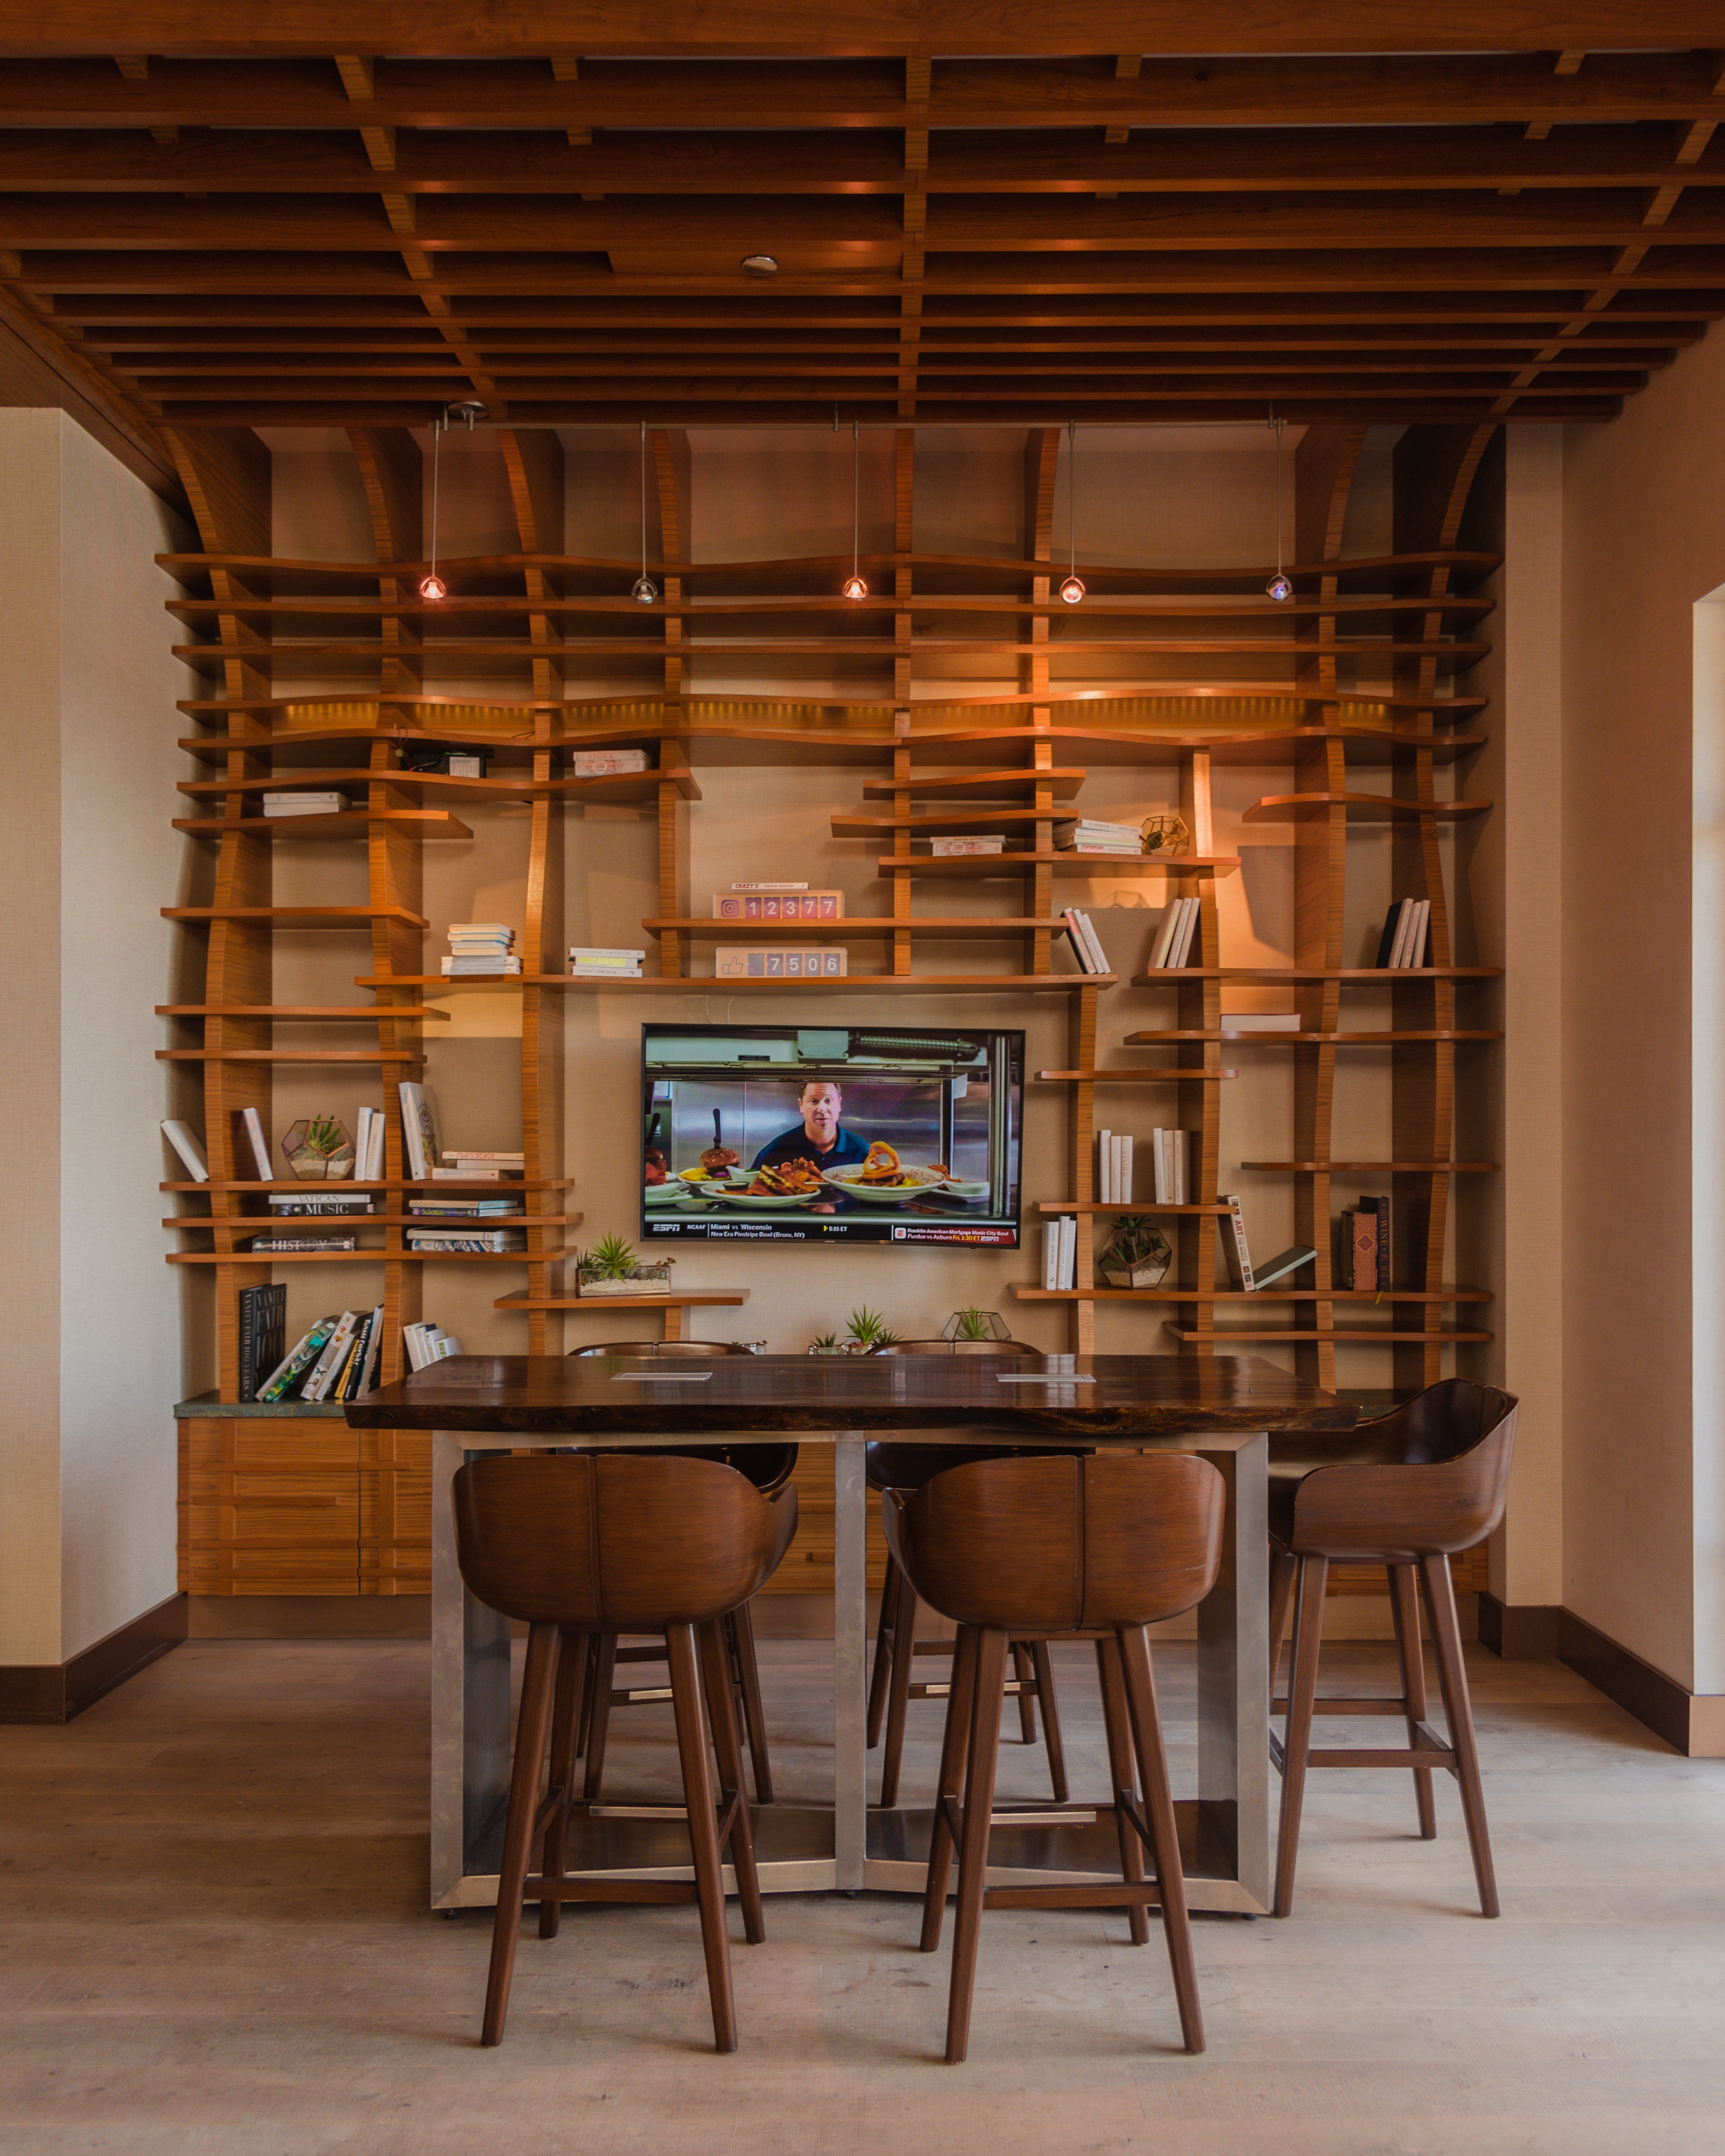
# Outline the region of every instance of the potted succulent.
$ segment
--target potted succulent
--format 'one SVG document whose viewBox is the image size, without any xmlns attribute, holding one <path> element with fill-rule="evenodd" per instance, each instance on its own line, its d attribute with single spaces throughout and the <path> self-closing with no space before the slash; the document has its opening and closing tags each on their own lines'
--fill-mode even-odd
<svg viewBox="0 0 1725 2156">
<path fill-rule="evenodd" d="M 582 1297 L 594 1296 L 669 1294 L 672 1259 L 642 1265 L 638 1259 L 633 1245 L 619 1235 L 608 1235 L 591 1250 L 576 1253 L 577 1291 Z"/>
<path fill-rule="evenodd" d="M 882 1315 L 865 1306 L 860 1306 L 850 1313 L 847 1326 L 850 1338 L 845 1351 L 854 1354 L 870 1354 L 880 1348 L 893 1344 L 901 1337 L 886 1322 Z"/>
<path fill-rule="evenodd" d="M 1106 1280 L 1114 1286 L 1128 1288 L 1149 1288 L 1159 1285 L 1171 1265 L 1173 1252 L 1168 1240 L 1148 1218 L 1137 1215 L 1123 1215 L 1101 1255 L 1101 1268 Z"/>
<path fill-rule="evenodd" d="M 850 1352 L 834 1332 L 828 1332 L 816 1335 L 806 1352 L 812 1356 L 834 1356 L 845 1354 Z"/>
<path fill-rule="evenodd" d="M 998 1312 L 985 1311 L 973 1306 L 968 1306 L 955 1311 L 942 1329 L 941 1337 L 947 1340 L 971 1342 L 1011 1338 L 1009 1329 Z"/>
<path fill-rule="evenodd" d="M 328 1115 L 317 1115 L 295 1122 L 282 1141 L 283 1150 L 294 1177 L 302 1179 L 336 1180 L 350 1176 L 354 1167 L 355 1150 L 351 1135 L 339 1118 Z"/>
</svg>

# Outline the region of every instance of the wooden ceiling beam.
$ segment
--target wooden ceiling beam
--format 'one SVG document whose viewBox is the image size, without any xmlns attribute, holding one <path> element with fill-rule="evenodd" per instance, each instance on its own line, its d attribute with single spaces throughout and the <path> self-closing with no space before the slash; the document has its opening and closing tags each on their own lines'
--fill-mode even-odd
<svg viewBox="0 0 1725 2156">
<path fill-rule="evenodd" d="M 1351 57 L 1303 58 L 1279 52 L 1272 39 L 1260 56 L 1147 59 L 1136 78 L 1119 79 L 1110 59 L 1080 57 L 937 60 L 926 104 L 908 100 L 903 61 L 891 59 L 588 60 L 575 83 L 557 82 L 539 57 L 475 63 L 391 57 L 374 61 L 372 105 L 377 124 L 403 129 L 732 128 L 741 113 L 757 129 L 965 129 L 1276 127 L 1296 116 L 1320 114 L 1331 127 L 1703 121 L 1719 116 L 1717 68 L 1697 40 L 1670 50 L 1594 51 L 1579 74 L 1554 75 L 1550 55 L 1481 49 L 1469 56 L 1387 56 L 1369 39 Z M 351 124 L 347 96 L 325 57 L 244 60 L 156 59 L 143 80 L 124 80 L 108 59 L 15 58 L 0 74 L 0 126 L 32 129 L 187 127 L 331 129 Z M 1628 44 L 1679 45 L 1646 28 Z"/>
</svg>

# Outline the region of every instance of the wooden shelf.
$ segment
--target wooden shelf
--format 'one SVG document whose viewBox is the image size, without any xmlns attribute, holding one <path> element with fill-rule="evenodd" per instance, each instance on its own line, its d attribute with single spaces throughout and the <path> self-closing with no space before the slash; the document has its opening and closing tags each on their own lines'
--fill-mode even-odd
<svg viewBox="0 0 1725 2156">
<path fill-rule="evenodd" d="M 1486 813 L 1493 804 L 1486 800 L 1430 800 L 1350 793 L 1305 793 L 1265 797 L 1245 811 L 1243 823 L 1296 823 L 1304 820 L 1307 813 L 1332 807 L 1344 808 L 1348 823 L 1384 822 L 1404 816 L 1434 816 L 1440 820 L 1453 821 Z"/>
<path fill-rule="evenodd" d="M 643 919 L 642 928 L 655 937 L 673 932 L 698 941 L 793 944 L 808 942 L 874 942 L 903 932 L 947 940 L 1022 935 L 1043 930 L 1064 935 L 1066 925 L 1063 916 L 1037 917 L 889 916 L 870 916 L 813 922 L 798 922 L 716 920 L 706 916 Z"/>
<path fill-rule="evenodd" d="M 472 829 L 444 810 L 360 810 L 302 816 L 188 819 L 174 819 L 172 829 L 198 837 L 220 838 L 237 832 L 256 837 L 309 839 L 350 836 L 365 839 L 372 825 L 406 826 L 428 839 L 471 839 Z M 365 773 L 363 781 L 369 783 L 379 775 Z M 352 784 L 362 783 L 362 774 L 352 773 Z M 248 788 L 228 788 L 229 792 L 252 790 Z M 285 785 L 279 789 L 271 780 L 270 790 L 288 790 Z"/>
<path fill-rule="evenodd" d="M 190 1004 L 154 1006 L 155 1014 L 166 1017 L 254 1019 L 298 1023 L 356 1022 L 367 1024 L 428 1021 L 449 1022 L 449 1013 L 427 1005 L 298 1006 Z"/>
<path fill-rule="evenodd" d="M 915 836 L 964 835 L 996 827 L 1013 828 L 1057 820 L 1053 810 L 1014 807 L 995 807 L 898 816 L 837 814 L 830 818 L 831 835 L 839 839 L 888 839 L 895 831 Z"/>
<path fill-rule="evenodd" d="M 1283 1289 L 1273 1284 L 1265 1290 L 1175 1288 L 1125 1289 L 1102 1286 L 1056 1290 L 1015 1285 L 1011 1291 L 1019 1300 L 1135 1301 L 1170 1303 L 1275 1302 L 1337 1302 L 1373 1305 L 1406 1303 L 1449 1305 L 1485 1303 L 1494 1299 L 1490 1291 L 1450 1287 L 1425 1291 L 1405 1290 Z"/>
<path fill-rule="evenodd" d="M 527 1312 L 577 1311 L 593 1312 L 610 1311 L 739 1306 L 748 1300 L 749 1290 L 606 1296 L 554 1296 L 536 1298 L 526 1295 L 511 1295 L 498 1299 L 493 1305 L 496 1309 Z"/>
<path fill-rule="evenodd" d="M 1089 773 L 1083 766 L 1040 769 L 1021 767 L 960 773 L 914 773 L 908 779 L 885 778 L 866 780 L 861 788 L 865 798 L 891 798 L 903 791 L 913 798 L 975 800 L 997 797 L 1011 799 L 1046 787 L 1056 799 L 1069 800 L 1078 793 Z"/>
<path fill-rule="evenodd" d="M 1295 1045 L 1350 1045 L 1420 1042 L 1465 1042 L 1502 1040 L 1500 1029 L 1402 1029 L 1380 1031 L 1232 1033 L 1176 1029 L 1141 1031 L 1122 1036 L 1122 1045 L 1225 1041 L 1232 1047 Z"/>
<path fill-rule="evenodd" d="M 1046 1200 L 1037 1202 L 1034 1209 L 1041 1214 L 1076 1214 L 1107 1215 L 1135 1215 L 1142 1214 L 1181 1214 L 1227 1217 L 1232 1209 L 1222 1204 L 1168 1204 L 1147 1202 L 1105 1204 L 1093 1201 Z"/>
<path fill-rule="evenodd" d="M 168 1253 L 166 1261 L 172 1265 L 275 1265 L 347 1263 L 386 1264 L 448 1262 L 523 1265 L 560 1260 L 569 1254 L 561 1250 L 536 1254 L 527 1252 L 494 1253 L 398 1250 L 377 1247 L 348 1251 L 294 1252 Z"/>
<path fill-rule="evenodd" d="M 1299 1162 L 1241 1161 L 1239 1165 L 1242 1171 L 1253 1172 L 1363 1174 L 1408 1173 L 1449 1174 L 1498 1173 L 1501 1163 L 1488 1162 Z"/>
<path fill-rule="evenodd" d="M 278 926 L 363 927 L 376 920 L 394 921 L 423 931 L 430 927 L 428 918 L 398 905 L 370 906 L 263 906 L 162 908 L 162 918 L 193 923 L 211 923 L 223 920 Z"/>
<path fill-rule="evenodd" d="M 1236 967 L 1156 968 L 1132 977 L 1132 986 L 1153 987 L 1181 981 L 1214 978 L 1225 982 L 1273 985 L 1303 981 L 1317 982 L 1333 980 L 1344 984 L 1394 985 L 1409 981 L 1452 979 L 1458 980 L 1502 978 L 1501 967 L 1313 968 L 1287 967 L 1240 968 Z"/>
<path fill-rule="evenodd" d="M 904 975 L 855 974 L 816 978 L 721 978 L 715 976 L 649 976 L 614 980 L 560 974 L 465 978 L 455 981 L 429 977 L 397 977 L 395 984 L 438 988 L 444 993 L 501 988 L 626 993 L 693 993 L 704 995 L 767 993 L 1070 993 L 1076 989 L 1115 985 L 1116 975 Z M 364 978 L 357 984 L 372 988 L 381 983 L 377 978 Z"/>
<path fill-rule="evenodd" d="M 573 1188 L 573 1178 L 499 1182 L 486 1178 L 450 1179 L 434 1181 L 357 1181 L 343 1179 L 326 1187 L 342 1192 L 396 1193 L 513 1195 L 524 1193 L 542 1194 Z M 218 1192 L 234 1194 L 302 1194 L 319 1187 L 309 1180 L 288 1179 L 275 1181 L 179 1181 L 159 1183 L 160 1192 Z"/>
<path fill-rule="evenodd" d="M 283 1050 L 273 1049 L 166 1050 L 156 1051 L 157 1060 L 180 1062 L 224 1063 L 249 1063 L 278 1065 L 311 1064 L 372 1065 L 388 1064 L 419 1064 L 424 1060 L 424 1048 L 408 1050 Z"/>
<path fill-rule="evenodd" d="M 477 778 L 393 768 L 380 772 L 356 765 L 315 769 L 289 767 L 234 784 L 223 780 L 181 781 L 177 790 L 192 798 L 205 798 L 279 791 L 354 789 L 362 784 L 380 783 L 404 791 L 472 802 L 552 799 L 592 799 L 603 803 L 655 802 L 661 782 L 670 783 L 683 799 L 701 799 L 700 786 L 690 772 L 679 768 L 586 778 L 563 777 L 536 781 L 529 771 L 516 777 Z M 259 825 L 316 822 L 309 818 L 250 819 Z M 522 660 L 533 656 L 531 647 L 522 647 Z M 280 746 L 292 737 L 280 737 L 270 746 Z M 562 744 L 545 744 L 560 754 Z M 230 744 L 251 749 L 254 744 Z"/>
<path fill-rule="evenodd" d="M 877 870 L 883 875 L 907 870 L 928 875 L 980 877 L 1018 875 L 1046 866 L 1055 872 L 1096 875 L 1232 875 L 1240 865 L 1238 857 L 1179 857 L 1168 860 L 1149 855 L 1137 856 L 1053 850 L 944 857 L 917 855 L 881 856 L 877 860 Z"/>
<path fill-rule="evenodd" d="M 162 1219 L 163 1228 L 208 1229 L 219 1228 L 243 1234 L 266 1232 L 275 1227 L 296 1233 L 305 1228 L 336 1232 L 344 1226 L 404 1226 L 439 1232 L 455 1232 L 465 1224 L 458 1219 L 405 1214 L 356 1213 L 345 1214 L 299 1215 L 274 1214 L 178 1215 Z M 481 1215 L 476 1224 L 486 1229 L 543 1229 L 579 1224 L 584 1216 L 579 1214 Z M 562 1252 L 544 1252 L 545 1256 L 561 1255 Z"/>
<path fill-rule="evenodd" d="M 1165 1320 L 1163 1329 L 1172 1337 L 1185 1344 L 1209 1342 L 1220 1346 L 1235 1342 L 1321 1342 L 1358 1344 L 1395 1343 L 1480 1343 L 1490 1342 L 1495 1336 L 1486 1331 L 1440 1329 L 1420 1332 L 1325 1328 L 1281 1330 L 1237 1327 L 1209 1331 L 1185 1327 Z"/>
<path fill-rule="evenodd" d="M 1239 1072 L 1232 1069 L 1210 1070 L 1166 1066 L 1159 1068 L 1104 1067 L 1068 1070 L 1040 1070 L 1033 1074 L 1037 1081 L 1055 1082 L 1103 1083 L 1214 1083 L 1236 1077 Z"/>
</svg>

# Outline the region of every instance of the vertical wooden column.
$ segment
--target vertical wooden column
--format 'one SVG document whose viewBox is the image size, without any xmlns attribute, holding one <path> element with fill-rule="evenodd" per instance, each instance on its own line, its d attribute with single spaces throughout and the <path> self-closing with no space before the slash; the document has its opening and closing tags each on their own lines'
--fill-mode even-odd
<svg viewBox="0 0 1725 2156">
<path fill-rule="evenodd" d="M 566 1020 L 563 992 L 536 985 L 542 977 L 565 972 L 562 797 L 551 790 L 563 739 L 564 673 L 555 648 L 562 641 L 552 616 L 529 610 L 532 676 L 534 781 L 522 938 L 521 1111 L 526 1178 L 529 1185 L 562 1176 L 563 1080 Z M 529 557 L 561 556 L 564 548 L 565 468 L 562 448 L 553 431 L 498 429 L 521 552 Z M 536 1302 L 555 1295 L 562 1233 L 527 1226 L 527 1294 Z M 561 1313 L 529 1311 L 527 1353 L 560 1353 L 563 1340 Z M 529 560 L 522 570 L 527 600 L 555 601 L 562 595 L 552 572 L 543 562 Z M 565 1209 L 552 1193 L 528 1196 L 528 1215 Z"/>
<path fill-rule="evenodd" d="M 1072 1160 L 1070 1187 L 1076 1204 L 1083 1207 L 1096 1199 L 1095 1167 L 1095 1085 L 1082 1078 L 1073 1082 L 1071 1109 Z M 1071 1350 L 1078 1354 L 1094 1353 L 1096 1347 L 1096 1306 L 1087 1296 L 1095 1282 L 1096 1215 L 1081 1211 L 1078 1214 L 1074 1285 L 1080 1298 L 1072 1303 Z M 1096 1066 L 1098 989 L 1086 984 L 1069 998 L 1069 1068 L 1084 1071 Z"/>
<path fill-rule="evenodd" d="M 901 610 L 894 613 L 894 699 L 896 739 L 909 740 L 913 662 L 911 649 L 913 619 L 907 605 L 912 595 L 911 555 L 914 550 L 915 434 L 911 429 L 894 432 L 895 597 Z M 892 872 L 892 917 L 896 925 L 912 920 L 912 872 L 897 869 Z M 907 975 L 914 971 L 912 934 L 908 926 L 894 926 L 891 972 L 896 975 Z M 910 814 L 910 791 L 900 788 L 894 793 L 895 816 L 901 819 Z M 895 749 L 894 778 L 909 777 L 909 757 L 902 749 Z M 906 855 L 911 850 L 908 832 L 896 833 L 893 851 Z"/>
<path fill-rule="evenodd" d="M 1179 1029 L 1214 1035 L 1219 1029 L 1219 939 L 1215 875 L 1209 871 L 1169 875 L 1168 900 L 1197 897 L 1199 907 L 1190 977 L 1177 980 L 1177 1025 Z M 1213 1206 L 1217 1201 L 1219 1146 L 1220 1083 L 1205 1082 L 1179 1086 L 1175 1120 L 1195 1137 L 1187 1139 L 1191 1171 L 1187 1202 Z M 1191 833 L 1191 849 L 1195 858 L 1207 859 L 1214 854 L 1210 751 L 1194 749 L 1181 758 L 1181 808 Z M 1204 1291 L 1214 1286 L 1217 1244 L 1214 1215 L 1178 1215 L 1173 1240 L 1178 1284 Z M 1215 1072 L 1222 1067 L 1220 1042 L 1212 1039 L 1179 1042 L 1174 1057 L 1179 1067 Z M 1215 1304 L 1204 1301 L 1174 1307 L 1182 1329 L 1214 1332 Z M 1196 1343 L 1199 1353 L 1214 1353 L 1213 1344 Z"/>
<path fill-rule="evenodd" d="M 1053 511 L 1060 436 L 1057 427 L 1031 430 L 1025 452 L 1025 554 L 1031 562 L 1045 566 L 1051 559 Z M 1034 737 L 1029 746 L 1033 768 L 1044 771 L 1052 767 L 1051 706 L 1034 700 L 1048 693 L 1050 621 L 1045 610 L 1030 617 L 1029 640 L 1033 649 L 1021 667 L 1022 686 L 1030 695 L 1029 726 Z M 1051 867 L 1040 864 L 1025 878 L 1025 911 L 1038 920 L 1050 918 L 1053 910 L 1053 875 Z M 1051 787 L 1038 785 L 1031 804 L 1039 811 L 1032 844 L 1040 855 L 1052 851 L 1053 795 Z M 1045 975 L 1051 971 L 1051 933 L 1038 928 L 1026 938 L 1024 971 Z M 1031 604 L 1042 610 L 1050 603 L 1051 577 L 1045 570 L 1029 578 Z"/>
<path fill-rule="evenodd" d="M 1454 548 L 1469 490 L 1492 427 L 1410 427 L 1394 457 L 1394 547 L 1398 553 Z M 1428 706 L 1406 714 L 1403 726 L 1414 738 L 1397 756 L 1393 791 L 1422 804 L 1422 813 L 1396 816 L 1392 838 L 1395 895 L 1430 901 L 1430 963 L 1439 968 L 1453 963 L 1451 925 L 1441 868 L 1432 750 L 1435 713 Z M 1392 1050 L 1394 1156 L 1398 1160 L 1446 1162 L 1453 1158 L 1455 1046 L 1452 1040 L 1395 1043 Z M 1453 1178 L 1445 1173 L 1405 1173 L 1394 1178 L 1393 1282 L 1434 1292 L 1441 1287 Z M 1456 1023 L 1455 982 L 1429 977 L 1396 982 L 1393 995 L 1394 1029 L 1453 1033 Z M 1430 1338 L 1399 1343 L 1393 1352 L 1397 1389 L 1423 1389 L 1442 1375 L 1444 1342 Z M 1439 660 L 1424 656 L 1400 661 L 1395 672 L 1397 690 L 1422 697 L 1435 695 Z M 1450 1315 L 1442 1305 L 1408 1303 L 1393 1306 L 1395 1331 L 1440 1333 Z M 1444 616 L 1436 612 L 1408 618 L 1409 639 L 1431 644 L 1443 634 Z M 1440 564 L 1419 572 L 1425 595 L 1436 600 L 1448 594 L 1450 570 Z"/>
<path fill-rule="evenodd" d="M 351 429 L 352 443 L 370 511 L 382 608 L 377 739 L 372 747 L 367 808 L 373 814 L 419 805 L 417 797 L 388 783 L 395 752 L 387 729 L 419 724 L 418 706 L 395 700 L 419 697 L 424 689 L 423 646 L 415 614 L 403 617 L 390 610 L 422 605 L 412 573 L 392 573 L 394 564 L 417 564 L 424 552 L 422 452 L 406 429 Z M 367 832 L 370 904 L 423 911 L 423 839 L 413 827 L 373 822 Z M 405 1371 L 401 1327 L 423 1316 L 422 1265 L 408 1256 L 404 1226 L 385 1227 L 384 1335 L 379 1364 L 379 1383 L 391 1383 Z M 372 920 L 372 972 L 380 983 L 424 974 L 424 932 L 405 921 L 383 917 Z M 384 1065 L 379 1094 L 385 1115 L 385 1182 L 399 1186 L 408 1180 L 396 1082 L 423 1077 L 423 1061 L 413 1065 Z M 382 1013 L 395 1003 L 420 1001 L 418 990 L 379 985 L 379 1045 L 424 1050 L 419 1023 L 391 1024 Z M 386 1212 L 406 1214 L 405 1192 L 399 1203 L 386 1202 Z"/>
<path fill-rule="evenodd" d="M 1313 1173 L 1296 1173 L 1295 1235 L 1317 1250 L 1312 1281 L 1317 1300 L 1295 1306 L 1294 1327 L 1320 1336 L 1295 1352 L 1298 1373 L 1328 1388 L 1335 1383 L 1334 1305 L 1324 1294 L 1336 1284 L 1330 1175 L 1336 1047 L 1320 1042 L 1295 1046 L 1294 1158 L 1321 1163 Z M 1295 825 L 1295 966 L 1333 972 L 1342 967 L 1348 814 L 1339 802 L 1298 808 Z M 1339 561 L 1348 499 L 1366 429 L 1362 424 L 1308 428 L 1295 457 L 1296 557 L 1303 565 Z M 1300 793 L 1339 795 L 1347 789 L 1344 759 L 1340 742 L 1332 737 L 1300 748 L 1296 759 L 1295 790 Z M 1300 663 L 1299 686 L 1315 696 L 1334 698 L 1337 686 L 1335 619 L 1317 619 L 1309 632 L 1312 655 Z M 1332 977 L 1297 987 L 1301 1031 L 1333 1034 L 1339 1029 L 1340 983 Z M 1317 597 L 1332 600 L 1339 586 L 1334 574 L 1318 578 Z M 1333 702 L 1316 706 L 1325 727 L 1334 726 Z"/>
<path fill-rule="evenodd" d="M 250 429 L 164 430 L 207 553 L 266 557 L 272 552 L 270 454 Z M 256 1171 L 239 1124 L 244 1109 L 256 1108 L 266 1133 L 272 1132 L 270 1065 L 204 1063 L 205 1142 L 213 1188 L 210 1195 L 215 1252 L 232 1255 L 257 1224 L 245 1218 L 247 1198 L 231 1186 L 255 1183 Z M 243 788 L 268 777 L 270 721 L 255 708 L 274 695 L 267 644 L 239 613 L 217 615 L 219 641 L 230 647 L 257 646 L 259 658 L 230 657 L 223 665 L 223 694 L 228 707 L 223 819 L 238 825 L 247 812 Z M 268 923 L 217 919 L 209 925 L 203 1000 L 214 1009 L 266 1009 L 273 1001 L 271 936 Z M 217 910 L 270 906 L 272 894 L 271 854 L 268 840 L 236 829 L 219 838 L 213 905 Z M 238 1291 L 242 1285 L 261 1277 L 256 1269 L 218 1263 L 215 1267 L 218 1394 L 224 1403 L 239 1399 Z M 204 1020 L 206 1050 L 268 1050 L 273 1043 L 269 1017 L 216 1017 Z M 215 567 L 210 572 L 213 598 L 239 605 L 255 594 L 228 568 Z"/>
<path fill-rule="evenodd" d="M 687 877 L 687 807 L 670 773 L 688 769 L 687 748 L 669 729 L 680 725 L 684 689 L 684 627 L 680 616 L 668 612 L 664 623 L 665 649 L 662 715 L 666 729 L 660 741 L 660 782 L 657 789 L 659 916 L 666 919 L 679 917 L 693 901 Z M 685 590 L 683 579 L 669 572 L 665 565 L 685 559 L 686 547 L 679 501 L 678 462 L 687 462 L 686 439 L 665 429 L 650 429 L 649 438 L 658 512 L 663 597 L 667 609 L 681 608 Z M 678 931 L 661 932 L 659 956 L 662 976 L 680 977 L 687 972 L 685 940 Z"/>
</svg>

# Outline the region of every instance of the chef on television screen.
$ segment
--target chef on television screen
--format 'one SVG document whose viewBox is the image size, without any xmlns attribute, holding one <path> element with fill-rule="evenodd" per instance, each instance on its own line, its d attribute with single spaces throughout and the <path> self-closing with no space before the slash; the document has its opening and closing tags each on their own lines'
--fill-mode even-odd
<svg viewBox="0 0 1725 2156">
<path fill-rule="evenodd" d="M 801 1086 L 797 1103 L 802 1121 L 770 1141 L 758 1151 L 752 1165 L 754 1170 L 807 1158 L 822 1170 L 866 1162 L 869 1145 L 842 1125 L 842 1089 L 835 1081 L 810 1079 Z"/>
</svg>

